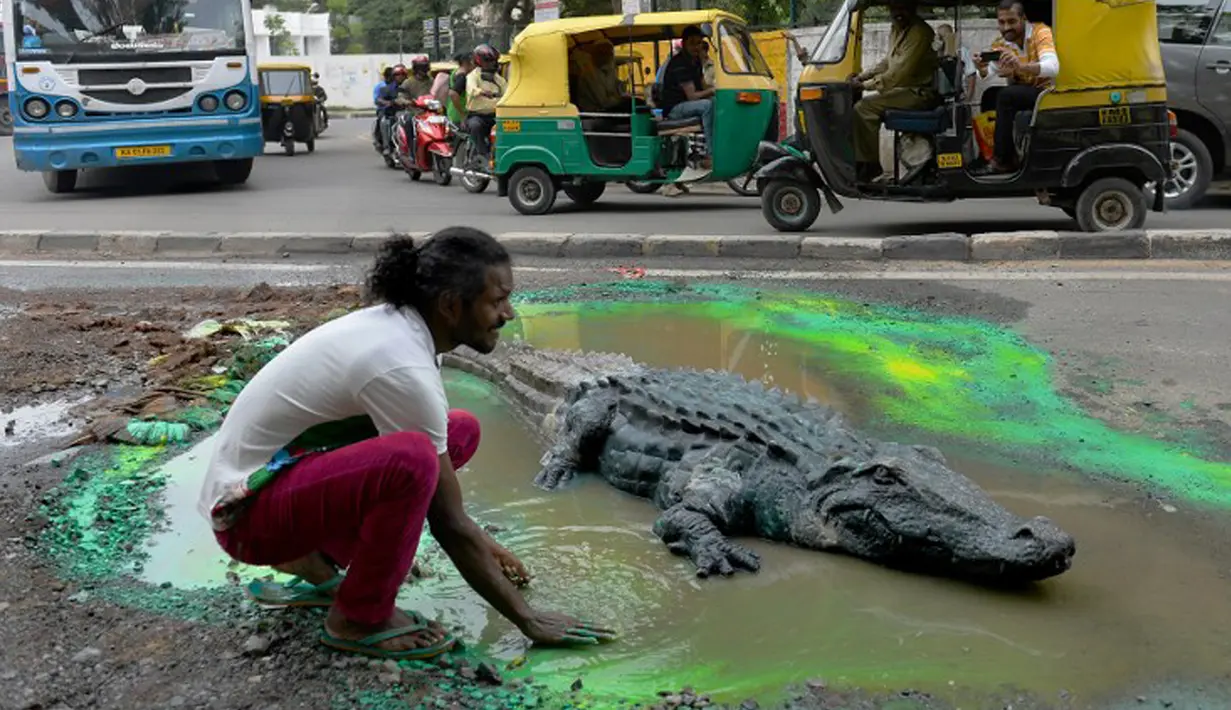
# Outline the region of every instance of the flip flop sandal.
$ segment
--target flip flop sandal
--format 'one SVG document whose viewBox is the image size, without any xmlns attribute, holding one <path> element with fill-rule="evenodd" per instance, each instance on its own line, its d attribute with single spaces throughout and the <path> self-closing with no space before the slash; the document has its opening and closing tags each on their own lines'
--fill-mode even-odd
<svg viewBox="0 0 1231 710">
<path fill-rule="evenodd" d="M 331 579 L 318 585 L 313 585 L 298 577 L 294 577 L 285 584 L 270 581 L 254 580 L 245 587 L 249 597 L 264 607 L 330 607 L 334 599 L 327 592 L 340 584 L 345 577 L 341 573 Z"/>
<path fill-rule="evenodd" d="M 379 658 L 401 660 L 424 660 L 439 656 L 449 651 L 456 645 L 457 641 L 451 634 L 446 634 L 444 639 L 435 645 L 398 651 L 384 649 L 375 645 L 384 641 L 431 628 L 419 614 L 410 613 L 411 617 L 415 619 L 417 623 L 380 632 L 359 640 L 340 639 L 331 635 L 327 630 L 322 630 L 320 640 L 323 645 L 341 651 Z"/>
</svg>

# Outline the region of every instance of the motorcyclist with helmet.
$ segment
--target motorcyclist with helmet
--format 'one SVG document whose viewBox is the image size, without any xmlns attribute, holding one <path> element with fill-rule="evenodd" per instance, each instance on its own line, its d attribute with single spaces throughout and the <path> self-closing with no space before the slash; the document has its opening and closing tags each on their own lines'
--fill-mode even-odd
<svg viewBox="0 0 1231 710">
<path fill-rule="evenodd" d="M 381 154 L 386 158 L 386 162 L 393 161 L 393 153 L 392 128 L 394 124 L 398 110 L 399 87 L 406 80 L 407 71 L 404 65 L 398 64 L 393 67 L 386 82 L 378 86 L 376 99 L 377 109 L 377 129 L 380 141 L 379 145 Z"/>
<path fill-rule="evenodd" d="M 474 51 L 475 68 L 465 78 L 465 106 L 468 114 L 464 128 L 471 136 L 480 155 L 490 158 L 490 133 L 495 124 L 496 105 L 507 89 L 507 82 L 498 72 L 499 52 L 489 44 L 479 44 Z"/>
<path fill-rule="evenodd" d="M 427 56 L 421 55 L 413 59 L 410 67 L 411 75 L 399 84 L 395 101 L 399 111 L 398 120 L 405 127 L 410 146 L 414 146 L 415 136 L 414 117 L 421 113 L 421 109 L 417 108 L 414 103 L 420 96 L 431 94 L 432 80 L 429 74 L 430 70 L 430 61 Z"/>
</svg>

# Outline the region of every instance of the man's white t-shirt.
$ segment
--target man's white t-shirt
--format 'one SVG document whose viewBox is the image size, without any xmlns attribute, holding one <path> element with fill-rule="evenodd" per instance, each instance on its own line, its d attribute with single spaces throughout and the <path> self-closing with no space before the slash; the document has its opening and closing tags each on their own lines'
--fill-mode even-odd
<svg viewBox="0 0 1231 710">
<path fill-rule="evenodd" d="M 439 456 L 447 451 L 448 405 L 433 338 L 425 321 L 415 309 L 378 305 L 358 310 L 315 328 L 291 344 L 256 374 L 234 402 L 219 429 L 197 508 L 218 531 L 230 524 L 219 508 L 229 508 L 250 494 L 249 477 L 264 467 L 279 450 L 316 425 L 367 415 L 381 435 L 398 431 L 419 431 L 430 437 Z"/>
</svg>

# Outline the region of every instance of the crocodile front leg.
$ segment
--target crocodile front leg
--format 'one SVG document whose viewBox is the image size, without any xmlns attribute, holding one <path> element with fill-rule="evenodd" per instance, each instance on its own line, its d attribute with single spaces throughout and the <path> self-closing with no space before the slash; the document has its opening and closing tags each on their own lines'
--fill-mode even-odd
<svg viewBox="0 0 1231 710">
<path fill-rule="evenodd" d="M 715 573 L 730 577 L 739 567 L 753 573 L 760 570 L 760 558 L 758 554 L 728 539 L 724 533 L 739 530 L 743 516 L 740 504 L 742 480 L 739 475 L 712 462 L 704 462 L 691 469 L 678 469 L 665 476 L 657 497 L 657 504 L 666 510 L 654 525 L 654 532 L 665 542 L 672 553 L 689 556 L 697 568 L 697 577 L 707 577 Z"/>
<path fill-rule="evenodd" d="M 534 485 L 545 490 L 551 490 L 567 483 L 581 470 L 592 470 L 596 467 L 598 456 L 610 432 L 618 401 L 616 393 L 605 390 L 598 390 L 590 393 L 567 407 L 563 414 L 564 419 L 556 441 L 540 461 L 542 468 L 534 480 Z"/>
<path fill-rule="evenodd" d="M 713 574 L 730 576 L 739 568 L 752 572 L 760 571 L 760 558 L 758 554 L 727 539 L 708 517 L 681 504 L 668 509 L 655 523 L 654 532 L 667 544 L 668 550 L 675 554 L 689 557 L 697 568 L 696 573 L 698 577 L 707 577 Z"/>
</svg>

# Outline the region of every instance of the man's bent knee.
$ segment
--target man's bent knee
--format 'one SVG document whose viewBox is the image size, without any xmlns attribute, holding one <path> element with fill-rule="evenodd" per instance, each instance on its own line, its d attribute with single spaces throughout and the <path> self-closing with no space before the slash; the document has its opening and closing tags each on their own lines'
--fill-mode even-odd
<svg viewBox="0 0 1231 710">
<path fill-rule="evenodd" d="M 439 461 L 435 446 L 427 435 L 419 432 L 396 432 L 381 436 L 373 442 L 380 448 L 376 458 L 386 461 L 382 467 L 382 494 L 393 497 L 401 497 L 425 494 L 431 496 L 434 492 L 439 476 Z"/>
</svg>

